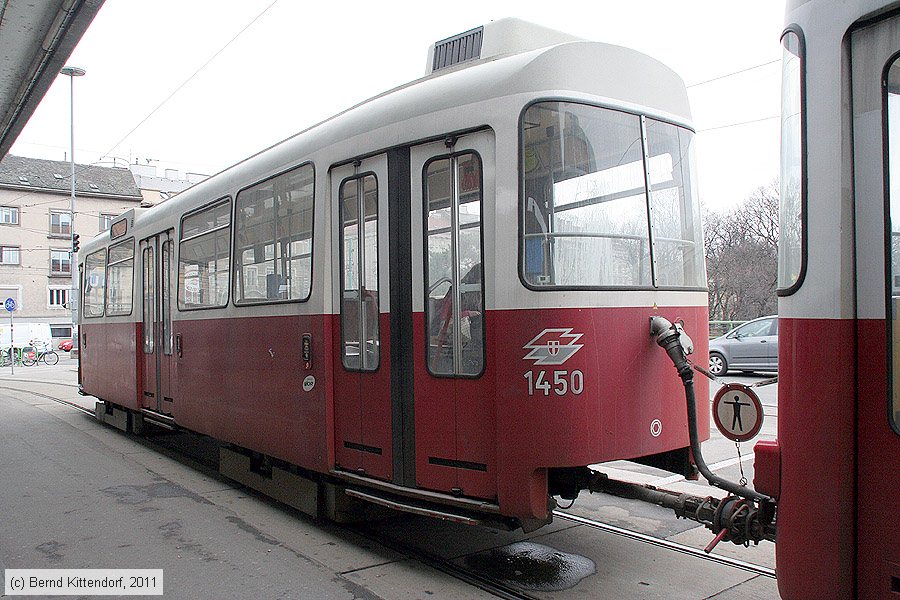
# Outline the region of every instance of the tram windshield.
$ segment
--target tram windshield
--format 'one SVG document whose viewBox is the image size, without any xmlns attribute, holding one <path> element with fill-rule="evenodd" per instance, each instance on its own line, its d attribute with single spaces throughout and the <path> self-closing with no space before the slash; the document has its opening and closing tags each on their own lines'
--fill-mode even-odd
<svg viewBox="0 0 900 600">
<path fill-rule="evenodd" d="M 682 127 L 629 113 L 575 103 L 543 102 L 530 106 L 523 115 L 521 136 L 522 198 L 522 271 L 526 284 L 537 289 L 612 287 L 651 288 L 655 287 L 702 288 L 706 283 L 701 223 L 693 173 L 693 133 Z"/>
</svg>

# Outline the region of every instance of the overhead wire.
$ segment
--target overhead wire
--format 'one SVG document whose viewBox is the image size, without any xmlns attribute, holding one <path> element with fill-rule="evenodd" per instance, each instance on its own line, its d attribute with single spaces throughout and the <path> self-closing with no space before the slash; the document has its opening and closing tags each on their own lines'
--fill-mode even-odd
<svg viewBox="0 0 900 600">
<path fill-rule="evenodd" d="M 280 0 L 274 0 L 259 13 L 231 38 L 164 99 L 144 117 L 127 133 L 107 151 L 101 155 L 101 159 L 111 155 L 113 151 L 134 133 L 181 90 L 254 24 L 274 6 Z M 98 164 L 101 160 L 85 165 L 81 165 L 80 169 L 76 169 L 76 177 L 90 168 Z M 4 202 L 13 202 L 38 192 L 39 190 L 26 192 Z M 71 179 L 71 174 L 66 174 L 61 180 Z"/>
<path fill-rule="evenodd" d="M 687 89 L 693 88 L 744 73 L 770 65 L 781 62 L 781 58 L 752 66 L 718 76 L 714 77 L 710 79 L 691 84 L 686 86 Z"/>
<path fill-rule="evenodd" d="M 173 97 L 191 81 L 223 52 L 246 31 L 276 4 L 279 0 L 273 0 L 270 4 L 248 23 L 223 46 L 217 51 L 191 75 L 177 87 L 161 102 L 153 109 L 121 139 L 106 152 L 104 156 L 109 155 L 122 143 L 129 137 L 148 120 Z"/>
</svg>

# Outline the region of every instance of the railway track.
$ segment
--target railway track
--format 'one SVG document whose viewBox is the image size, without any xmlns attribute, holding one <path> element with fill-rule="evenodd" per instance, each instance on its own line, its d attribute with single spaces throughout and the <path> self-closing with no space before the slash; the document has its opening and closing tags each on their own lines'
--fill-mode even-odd
<svg viewBox="0 0 900 600">
<path fill-rule="evenodd" d="M 6 381 L 0 380 L 0 389 L 21 392 L 56 402 L 93 416 L 94 412 L 91 410 L 69 401 L 46 394 L 41 393 L 28 389 L 7 385 Z M 73 386 L 72 384 L 31 380 L 23 380 L 17 379 L 16 382 L 23 383 L 40 383 L 46 385 L 54 385 L 66 387 L 77 387 L 77 385 Z"/>
<path fill-rule="evenodd" d="M 552 511 L 555 517 L 641 542 L 660 547 L 706 560 L 767 577 L 776 578 L 776 571 L 770 568 L 740 560 L 713 554 L 708 554 L 702 550 L 685 545 L 638 532 L 604 523 L 559 510 Z"/>
</svg>

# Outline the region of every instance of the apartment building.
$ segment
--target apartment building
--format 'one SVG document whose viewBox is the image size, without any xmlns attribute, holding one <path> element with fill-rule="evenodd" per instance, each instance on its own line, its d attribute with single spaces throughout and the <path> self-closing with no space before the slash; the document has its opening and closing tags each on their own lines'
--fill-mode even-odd
<svg viewBox="0 0 900 600">
<path fill-rule="evenodd" d="M 13 318 L 25 322 L 50 323 L 54 339 L 71 336 L 71 314 L 68 308 L 71 284 L 72 255 L 71 238 L 73 225 L 70 210 L 70 163 L 7 155 L 0 163 L 0 302 L 11 296 L 19 306 Z M 76 212 L 74 216 L 74 230 L 84 241 L 107 229 L 112 219 L 127 210 L 141 205 L 143 198 L 130 169 L 82 165 L 76 165 Z M 0 318 L 8 316 L 4 309 Z"/>
</svg>

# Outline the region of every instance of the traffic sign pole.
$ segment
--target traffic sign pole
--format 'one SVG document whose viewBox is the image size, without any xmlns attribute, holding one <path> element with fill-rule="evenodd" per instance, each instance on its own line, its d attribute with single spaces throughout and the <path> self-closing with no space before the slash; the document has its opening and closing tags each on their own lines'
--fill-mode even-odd
<svg viewBox="0 0 900 600">
<path fill-rule="evenodd" d="M 14 375 L 14 365 L 15 361 L 14 348 L 14 331 L 13 314 L 16 309 L 16 301 L 12 298 L 6 298 L 4 305 L 10 316 L 10 346 L 9 357 L 10 361 L 11 375 Z"/>
</svg>

